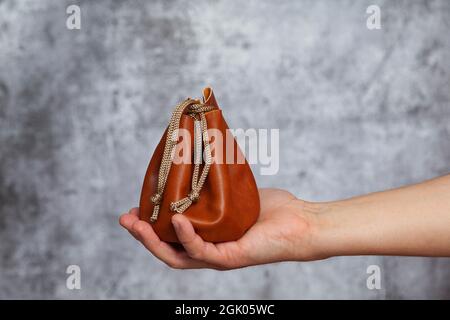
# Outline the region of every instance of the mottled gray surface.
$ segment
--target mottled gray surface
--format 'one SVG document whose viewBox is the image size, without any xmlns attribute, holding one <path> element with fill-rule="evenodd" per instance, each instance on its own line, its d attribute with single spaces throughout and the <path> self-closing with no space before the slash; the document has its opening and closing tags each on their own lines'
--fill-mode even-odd
<svg viewBox="0 0 450 320">
<path fill-rule="evenodd" d="M 285 188 L 308 200 L 331 200 L 416 182 L 449 172 L 450 165 L 450 1 L 276 1 L 132 1 L 30 1 L 2 0 L 0 7 L 0 298 L 299 298 L 450 298 L 450 259 L 380 257 L 345 257 L 310 263 L 284 263 L 226 272 L 171 270 L 152 257 L 117 225 L 118 214 L 137 204 L 142 180 L 149 158 L 166 124 L 173 105 L 186 96 L 198 96 L 203 85 L 212 84 L 231 128 L 280 128 L 281 168 L 277 176 L 257 176 L 259 185 Z M 79 264 L 82 269 L 82 291 L 68 291 L 65 286 L 65 270 L 68 264 Z M 380 265 L 383 273 L 382 290 L 369 291 L 365 285 L 367 267 L 370 263 Z M 66 6 L 75 3 L 82 7 L 82 30 L 66 30 Z M 373 3 L 381 5 L 382 30 L 370 31 L 366 28 L 366 7 Z"/>
</svg>

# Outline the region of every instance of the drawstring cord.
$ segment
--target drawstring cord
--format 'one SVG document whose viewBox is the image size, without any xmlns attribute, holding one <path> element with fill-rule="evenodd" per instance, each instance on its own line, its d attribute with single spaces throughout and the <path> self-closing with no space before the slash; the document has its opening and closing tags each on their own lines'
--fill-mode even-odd
<svg viewBox="0 0 450 320">
<path fill-rule="evenodd" d="M 201 190 L 207 177 L 210 167 L 212 158 L 207 129 L 207 124 L 205 112 L 212 110 L 214 107 L 202 104 L 195 100 L 189 98 L 184 101 L 175 107 L 169 123 L 163 155 L 159 171 L 157 189 L 156 193 L 151 197 L 154 207 L 150 222 L 155 222 L 158 218 L 160 206 L 175 152 L 176 145 L 179 137 L 178 134 L 181 117 L 185 109 L 188 108 L 187 113 L 194 118 L 194 168 L 191 185 L 191 191 L 186 197 L 170 204 L 170 209 L 177 213 L 182 213 L 187 209 L 195 202 L 199 200 Z M 202 162 L 202 143 L 203 141 L 205 154 L 205 163 L 200 175 L 200 166 Z"/>
</svg>

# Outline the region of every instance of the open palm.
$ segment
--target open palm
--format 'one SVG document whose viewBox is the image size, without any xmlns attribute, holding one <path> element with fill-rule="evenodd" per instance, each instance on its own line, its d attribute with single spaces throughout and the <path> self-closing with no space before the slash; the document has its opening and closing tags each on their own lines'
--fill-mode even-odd
<svg viewBox="0 0 450 320">
<path fill-rule="evenodd" d="M 175 214 L 172 219 L 173 224 L 179 240 L 182 245 L 181 250 L 175 246 L 160 240 L 149 223 L 138 219 L 139 208 L 134 208 L 120 217 L 120 224 L 125 228 L 155 256 L 173 268 L 211 268 L 223 270 L 279 261 L 292 260 L 309 260 L 315 258 L 311 256 L 311 221 L 314 217 L 303 210 L 305 203 L 286 191 L 278 189 L 260 189 L 261 209 L 259 220 L 246 233 L 240 240 L 215 244 L 204 241 L 196 234 L 192 225 L 186 217 L 181 214 Z"/>
</svg>

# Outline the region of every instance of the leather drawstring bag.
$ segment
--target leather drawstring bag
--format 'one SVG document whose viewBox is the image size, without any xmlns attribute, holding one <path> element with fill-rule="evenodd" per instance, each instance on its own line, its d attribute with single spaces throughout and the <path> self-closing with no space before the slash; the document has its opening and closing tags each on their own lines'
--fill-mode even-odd
<svg viewBox="0 0 450 320">
<path fill-rule="evenodd" d="M 184 214 L 191 222 L 195 230 L 203 240 L 211 242 L 225 242 L 239 239 L 257 220 L 260 208 L 258 189 L 250 167 L 231 133 L 224 119 L 211 88 L 204 88 L 202 101 L 188 98 L 175 107 L 170 122 L 153 154 L 144 179 L 140 200 L 140 219 L 149 222 L 160 239 L 167 242 L 179 242 L 171 222 L 172 214 Z"/>
</svg>

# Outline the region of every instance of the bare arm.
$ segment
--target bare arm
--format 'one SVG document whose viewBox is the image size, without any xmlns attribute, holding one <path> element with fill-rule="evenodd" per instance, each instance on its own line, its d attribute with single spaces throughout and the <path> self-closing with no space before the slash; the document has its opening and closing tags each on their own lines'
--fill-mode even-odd
<svg viewBox="0 0 450 320">
<path fill-rule="evenodd" d="M 401 255 L 424 256 L 450 256 L 450 175 L 431 180 L 415 185 L 387 191 L 375 193 L 346 200 L 315 205 L 320 207 L 319 221 L 317 240 L 317 246 L 329 256 L 344 255 Z"/>
</svg>

